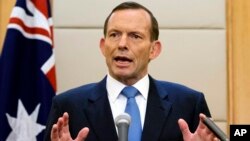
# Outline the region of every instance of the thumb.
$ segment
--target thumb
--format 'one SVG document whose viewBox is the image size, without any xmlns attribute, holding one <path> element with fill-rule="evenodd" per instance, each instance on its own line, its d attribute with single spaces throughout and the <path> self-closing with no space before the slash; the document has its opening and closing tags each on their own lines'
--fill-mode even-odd
<svg viewBox="0 0 250 141">
<path fill-rule="evenodd" d="M 78 134 L 76 139 L 74 140 L 77 141 L 84 141 L 86 139 L 89 132 L 89 128 L 85 127 L 86 128 L 81 129 Z"/>
<path fill-rule="evenodd" d="M 179 119 L 178 122 L 179 126 L 183 136 L 183 140 L 186 141 L 191 139 L 192 134 L 189 129 L 188 125 L 185 120 L 181 119 Z"/>
</svg>

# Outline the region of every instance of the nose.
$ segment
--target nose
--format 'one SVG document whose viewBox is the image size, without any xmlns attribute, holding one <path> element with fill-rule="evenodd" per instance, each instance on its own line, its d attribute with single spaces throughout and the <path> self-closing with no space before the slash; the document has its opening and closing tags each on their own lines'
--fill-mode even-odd
<svg viewBox="0 0 250 141">
<path fill-rule="evenodd" d="M 118 47 L 119 45 L 119 49 L 127 49 L 128 44 L 127 40 L 127 36 L 126 35 L 122 35 L 122 37 L 120 39 Z"/>
</svg>

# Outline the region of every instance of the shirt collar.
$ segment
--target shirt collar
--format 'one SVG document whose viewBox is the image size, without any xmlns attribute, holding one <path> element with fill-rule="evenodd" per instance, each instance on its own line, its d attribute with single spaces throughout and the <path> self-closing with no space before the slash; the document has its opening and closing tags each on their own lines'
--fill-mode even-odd
<svg viewBox="0 0 250 141">
<path fill-rule="evenodd" d="M 113 78 L 112 76 L 108 74 L 107 77 L 107 81 L 106 86 L 107 84 L 106 88 L 107 86 L 108 95 L 111 101 L 114 102 L 118 97 L 121 92 L 126 85 L 125 85 L 122 83 Z M 149 85 L 149 78 L 148 74 L 146 75 L 141 79 L 133 85 L 134 87 L 138 89 L 138 90 L 146 101 L 148 97 Z"/>
</svg>

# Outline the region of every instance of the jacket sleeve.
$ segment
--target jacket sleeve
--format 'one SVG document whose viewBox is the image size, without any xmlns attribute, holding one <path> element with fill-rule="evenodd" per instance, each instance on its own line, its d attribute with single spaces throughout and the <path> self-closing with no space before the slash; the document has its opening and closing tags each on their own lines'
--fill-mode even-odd
<svg viewBox="0 0 250 141">
<path fill-rule="evenodd" d="M 205 99 L 204 94 L 201 93 L 198 98 L 195 108 L 194 117 L 194 121 L 193 126 L 190 127 L 190 129 L 193 133 L 195 131 L 198 126 L 200 120 L 199 118 L 199 114 L 202 113 L 206 115 L 207 117 L 211 117 L 210 111 L 208 107 L 207 103 Z"/>
</svg>

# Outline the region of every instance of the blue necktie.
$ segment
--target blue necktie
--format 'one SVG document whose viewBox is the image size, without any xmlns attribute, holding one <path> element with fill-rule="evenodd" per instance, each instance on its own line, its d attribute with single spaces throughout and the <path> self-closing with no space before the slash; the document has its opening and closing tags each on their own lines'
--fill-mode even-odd
<svg viewBox="0 0 250 141">
<path fill-rule="evenodd" d="M 132 86 L 127 86 L 122 90 L 122 94 L 127 97 L 127 102 L 125 112 L 129 114 L 131 117 L 131 123 L 129 127 L 128 140 L 129 141 L 141 141 L 141 137 L 142 129 L 140 117 L 140 112 L 136 102 L 135 97 L 138 93 L 139 94 L 138 90 Z"/>
</svg>

